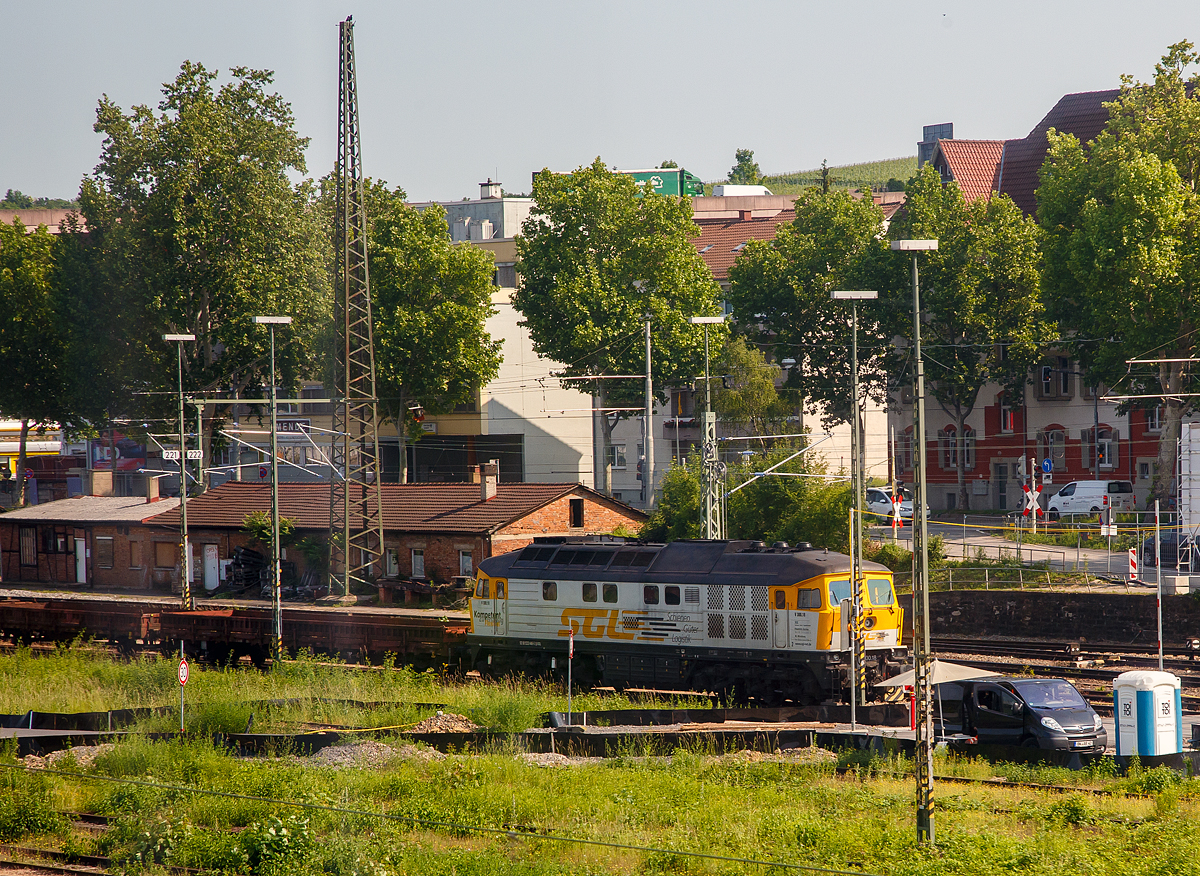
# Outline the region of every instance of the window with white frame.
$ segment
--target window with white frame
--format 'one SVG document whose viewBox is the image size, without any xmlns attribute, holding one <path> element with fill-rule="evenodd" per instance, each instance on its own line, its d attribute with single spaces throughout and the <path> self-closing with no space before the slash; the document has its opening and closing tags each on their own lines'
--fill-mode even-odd
<svg viewBox="0 0 1200 876">
<path fill-rule="evenodd" d="M 459 550 L 459 575 L 462 576 L 472 577 L 474 574 L 473 553 L 469 550 Z"/>
<path fill-rule="evenodd" d="M 608 464 L 614 469 L 619 469 L 623 470 L 627 467 L 626 444 L 622 443 L 618 444 L 611 444 L 607 449 L 607 456 Z"/>
<path fill-rule="evenodd" d="M 1014 431 L 1015 425 L 1015 418 L 1013 409 L 1007 398 L 1002 396 L 999 403 L 1000 419 L 999 429 L 1001 433 L 1010 433 Z"/>
<path fill-rule="evenodd" d="M 1158 432 L 1162 431 L 1163 413 L 1163 405 L 1158 405 L 1146 411 L 1146 424 L 1147 431 Z"/>
<path fill-rule="evenodd" d="M 412 549 L 411 553 L 412 569 L 412 578 L 421 578 L 425 577 L 424 554 L 424 549 Z"/>
</svg>

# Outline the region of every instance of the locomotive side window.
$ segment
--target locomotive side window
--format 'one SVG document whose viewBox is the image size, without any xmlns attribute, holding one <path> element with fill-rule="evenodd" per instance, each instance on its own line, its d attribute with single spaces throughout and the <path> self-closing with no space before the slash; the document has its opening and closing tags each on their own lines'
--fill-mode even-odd
<svg viewBox="0 0 1200 876">
<path fill-rule="evenodd" d="M 613 555 L 613 551 L 607 550 L 598 550 L 593 554 L 590 565 L 606 566 Z"/>
<path fill-rule="evenodd" d="M 821 605 L 821 595 L 819 590 L 814 588 L 802 588 L 798 590 L 797 608 L 802 609 L 820 609 Z"/>
<path fill-rule="evenodd" d="M 603 601 L 606 603 L 616 603 L 618 600 L 618 586 L 615 584 L 607 583 L 603 585 Z"/>
<path fill-rule="evenodd" d="M 890 581 L 883 579 L 869 579 L 867 582 L 869 597 L 871 604 L 875 606 L 887 606 L 894 604 L 894 596 Z"/>
<path fill-rule="evenodd" d="M 786 593 L 783 589 L 775 591 L 775 609 L 786 609 Z"/>
<path fill-rule="evenodd" d="M 664 599 L 665 604 L 670 605 L 680 605 L 680 587 L 673 585 L 665 586 Z"/>
<path fill-rule="evenodd" d="M 557 582 L 547 581 L 542 584 L 542 599 L 548 601 L 553 601 L 557 599 Z"/>
<path fill-rule="evenodd" d="M 478 598 L 487 598 L 488 594 L 488 579 L 481 576 L 478 580 L 475 595 Z"/>
<path fill-rule="evenodd" d="M 633 551 L 624 550 L 617 553 L 615 558 L 613 559 L 612 566 L 616 567 L 621 566 L 629 566 L 632 562 L 635 552 Z"/>
<path fill-rule="evenodd" d="M 593 603 L 597 601 L 597 587 L 596 583 L 590 582 L 586 582 L 582 584 L 582 597 L 584 602 L 589 602 Z"/>
<path fill-rule="evenodd" d="M 505 599 L 505 582 L 502 580 L 497 580 L 495 584 L 495 599 Z"/>
<path fill-rule="evenodd" d="M 631 565 L 637 567 L 646 567 L 650 565 L 656 555 L 655 553 L 643 551 L 634 554 Z"/>
<path fill-rule="evenodd" d="M 838 606 L 843 599 L 847 599 L 851 597 L 851 588 L 849 579 L 838 580 L 830 581 L 828 586 L 830 605 L 834 607 Z"/>
<path fill-rule="evenodd" d="M 657 585 L 646 585 L 644 588 L 644 603 L 648 605 L 659 604 L 659 589 Z"/>
</svg>

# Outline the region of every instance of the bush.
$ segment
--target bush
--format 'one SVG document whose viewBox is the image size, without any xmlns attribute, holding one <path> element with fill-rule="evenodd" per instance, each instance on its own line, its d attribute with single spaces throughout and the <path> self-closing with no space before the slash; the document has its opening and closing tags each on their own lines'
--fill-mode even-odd
<svg viewBox="0 0 1200 876">
<path fill-rule="evenodd" d="M 241 841 L 253 872 L 259 874 L 280 872 L 289 865 L 301 862 L 310 854 L 314 845 L 314 839 L 309 827 L 309 821 L 292 814 L 284 821 L 272 815 L 264 822 L 253 824 L 242 833 Z"/>
<path fill-rule="evenodd" d="M 45 834 L 54 832 L 64 826 L 65 821 L 56 811 L 52 803 L 49 783 L 45 777 L 13 770 L 3 770 L 6 774 L 0 781 L 0 842 L 10 842 L 31 834 Z"/>
</svg>

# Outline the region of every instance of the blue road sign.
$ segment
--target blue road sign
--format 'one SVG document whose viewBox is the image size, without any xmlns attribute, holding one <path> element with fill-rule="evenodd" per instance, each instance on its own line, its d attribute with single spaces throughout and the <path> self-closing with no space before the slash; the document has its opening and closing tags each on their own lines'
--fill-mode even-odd
<svg viewBox="0 0 1200 876">
<path fill-rule="evenodd" d="M 1042 461 L 1041 467 L 1044 473 L 1051 473 L 1053 469 L 1052 459 L 1047 458 Z"/>
</svg>

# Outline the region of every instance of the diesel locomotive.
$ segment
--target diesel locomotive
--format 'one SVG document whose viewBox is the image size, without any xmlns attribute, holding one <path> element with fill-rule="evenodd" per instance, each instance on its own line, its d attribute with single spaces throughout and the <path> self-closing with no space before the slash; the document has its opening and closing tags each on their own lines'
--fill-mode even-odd
<svg viewBox="0 0 1200 876">
<path fill-rule="evenodd" d="M 548 538 L 480 563 L 470 607 L 470 629 L 465 642 L 470 663 L 484 675 L 522 674 L 564 676 L 573 632 L 572 680 L 581 685 L 710 691 L 731 702 L 779 705 L 788 702 L 805 705 L 843 696 L 850 686 L 850 637 L 843 602 L 851 597 L 851 557 L 801 544 L 792 546 L 749 541 L 681 540 L 664 545 L 609 540 Z M 900 642 L 904 618 L 895 596 L 891 571 L 881 565 L 865 562 L 860 587 L 868 685 L 902 671 L 907 655 Z"/>
</svg>

